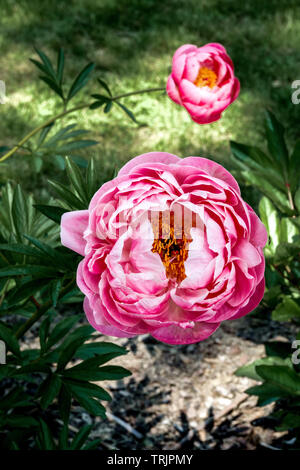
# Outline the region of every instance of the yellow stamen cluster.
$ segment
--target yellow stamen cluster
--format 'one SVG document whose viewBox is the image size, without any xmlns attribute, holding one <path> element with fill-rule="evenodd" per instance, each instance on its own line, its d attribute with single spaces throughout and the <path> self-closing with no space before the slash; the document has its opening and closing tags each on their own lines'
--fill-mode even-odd
<svg viewBox="0 0 300 470">
<path fill-rule="evenodd" d="M 216 85 L 217 81 L 217 74 L 212 70 L 206 67 L 201 67 L 199 70 L 197 77 L 194 83 L 197 87 L 202 87 L 207 86 L 211 88 L 212 88 Z"/>
<path fill-rule="evenodd" d="M 175 238 L 174 225 L 174 214 L 170 213 L 169 238 L 161 238 L 161 234 L 167 235 L 166 228 L 162 220 L 162 212 L 159 215 L 159 238 L 155 238 L 151 250 L 154 253 L 158 253 L 165 267 L 167 277 L 175 280 L 179 283 L 186 278 L 184 263 L 188 256 L 188 245 L 192 240 L 191 238 L 187 238 L 184 233 L 180 234 L 180 238 Z"/>
</svg>

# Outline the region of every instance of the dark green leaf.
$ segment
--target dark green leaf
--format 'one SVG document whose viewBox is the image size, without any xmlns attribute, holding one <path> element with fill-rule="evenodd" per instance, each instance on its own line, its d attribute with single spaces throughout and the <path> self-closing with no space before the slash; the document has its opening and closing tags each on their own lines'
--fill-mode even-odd
<svg viewBox="0 0 300 470">
<path fill-rule="evenodd" d="M 61 380 L 59 376 L 55 374 L 51 374 L 51 375 L 47 377 L 40 390 L 41 395 L 41 399 L 40 404 L 43 409 L 47 409 L 59 393 L 62 384 Z"/>
<path fill-rule="evenodd" d="M 57 65 L 57 70 L 56 74 L 57 80 L 60 85 L 62 84 L 64 68 L 64 52 L 62 48 L 60 48 L 58 56 Z"/>
<path fill-rule="evenodd" d="M 78 321 L 79 317 L 80 316 L 76 315 L 64 319 L 57 324 L 53 329 L 49 336 L 47 343 L 47 349 L 51 348 L 51 347 L 63 338 L 69 331 Z"/>
<path fill-rule="evenodd" d="M 117 105 L 126 113 L 131 120 L 137 124 L 138 124 L 138 122 L 135 117 L 133 113 L 125 106 L 119 102 L 116 101 Z"/>
<path fill-rule="evenodd" d="M 103 80 L 99 78 L 97 79 L 99 83 L 106 91 L 111 97 L 112 95 L 112 94 L 106 82 Z"/>
<path fill-rule="evenodd" d="M 7 349 L 17 356 L 20 356 L 20 350 L 18 341 L 15 336 L 13 331 L 4 324 L 1 321 L 0 326 L 0 338 L 5 342 Z M 0 367 L 2 367 L 1 364 Z"/>
<path fill-rule="evenodd" d="M 284 129 L 283 127 L 276 118 L 274 114 L 270 112 L 266 112 L 266 129 L 268 144 L 269 151 L 272 156 L 280 165 L 283 171 L 287 172 L 286 171 L 289 165 L 289 157 L 287 148 L 285 143 L 284 136 Z"/>
<path fill-rule="evenodd" d="M 67 99 L 68 101 L 76 95 L 86 84 L 90 78 L 91 72 L 93 71 L 95 64 L 91 63 L 89 63 L 79 74 L 74 81 L 69 91 Z"/>
<path fill-rule="evenodd" d="M 70 447 L 71 450 L 80 450 L 87 440 L 90 433 L 93 427 L 92 425 L 86 425 L 82 427 L 75 436 Z"/>
<path fill-rule="evenodd" d="M 45 205 L 34 205 L 35 208 L 47 217 L 54 221 L 55 222 L 60 224 L 62 214 L 66 212 L 66 210 L 62 208 L 57 206 Z"/>
</svg>

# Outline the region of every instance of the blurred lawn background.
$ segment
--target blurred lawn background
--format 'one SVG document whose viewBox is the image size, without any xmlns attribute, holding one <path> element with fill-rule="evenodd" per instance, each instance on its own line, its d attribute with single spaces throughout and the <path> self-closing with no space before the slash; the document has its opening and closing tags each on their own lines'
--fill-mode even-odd
<svg viewBox="0 0 300 470">
<path fill-rule="evenodd" d="M 0 0 L 1 7 L 0 26 L 0 80 L 6 81 L 7 103 L 0 106 L 0 145 L 13 145 L 33 128 L 61 110 L 61 104 L 42 81 L 38 80 L 38 71 L 28 59 L 36 57 L 34 47 L 41 49 L 55 60 L 59 47 L 63 47 L 66 55 L 66 77 L 69 84 L 80 69 L 91 60 L 97 66 L 90 83 L 74 100 L 73 105 L 90 100 L 89 93 L 102 93 L 95 77 L 102 77 L 107 81 L 114 94 L 118 94 L 149 87 L 165 86 L 174 51 L 183 43 L 193 43 L 200 46 L 208 42 L 221 42 L 234 61 L 236 75 L 241 81 L 241 96 L 225 111 L 222 119 L 213 124 L 202 126 L 193 123 L 187 113 L 161 93 L 130 97 L 122 101 L 145 126 L 136 126 L 116 107 L 106 116 L 102 109 L 72 114 L 57 123 L 57 128 L 76 122 L 83 128 L 91 130 L 89 137 L 98 141 L 99 145 L 81 152 L 83 156 L 95 155 L 104 171 L 117 167 L 138 154 L 156 150 L 165 151 L 183 156 L 194 155 L 211 156 L 230 167 L 229 139 L 249 144 L 264 145 L 263 121 L 265 108 L 270 108 L 287 128 L 288 142 L 293 143 L 300 135 L 299 121 L 300 107 L 291 103 L 291 83 L 300 77 L 300 0 L 184 0 L 44 0 Z M 22 156 L 13 156 L 9 161 L 10 176 L 32 189 L 45 186 L 45 177 L 53 177 L 55 170 L 50 161 L 43 177 L 35 177 L 22 162 Z"/>
</svg>

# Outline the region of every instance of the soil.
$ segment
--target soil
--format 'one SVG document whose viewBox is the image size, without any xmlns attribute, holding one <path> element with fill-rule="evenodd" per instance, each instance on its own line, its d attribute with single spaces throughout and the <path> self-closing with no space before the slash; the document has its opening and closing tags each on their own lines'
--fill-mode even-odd
<svg viewBox="0 0 300 470">
<path fill-rule="evenodd" d="M 91 437 L 101 437 L 102 449 L 149 449 L 161 450 L 192 449 L 247 449 L 251 450 L 260 448 L 275 449 L 287 448 L 293 443 L 288 434 L 275 432 L 268 416 L 274 405 L 269 405 L 262 408 L 256 406 L 256 398 L 243 393 L 247 388 L 258 383 L 249 379 L 235 376 L 234 371 L 239 367 L 264 355 L 263 342 L 272 339 L 284 339 L 293 337 L 292 327 L 265 319 L 249 316 L 239 320 L 223 323 L 216 333 L 206 340 L 197 344 L 182 346 L 172 346 L 159 342 L 147 335 L 141 336 L 131 339 L 114 339 L 115 343 L 130 348 L 128 356 L 118 357 L 114 362 L 132 370 L 132 376 L 116 383 L 111 382 L 104 384 L 114 398 L 108 407 L 108 417 L 106 421 L 96 417 L 96 428 Z M 86 414 L 81 413 L 74 425 L 80 427 L 80 421 L 90 422 L 91 418 Z M 103 337 L 103 341 L 112 341 L 111 337 Z"/>
</svg>

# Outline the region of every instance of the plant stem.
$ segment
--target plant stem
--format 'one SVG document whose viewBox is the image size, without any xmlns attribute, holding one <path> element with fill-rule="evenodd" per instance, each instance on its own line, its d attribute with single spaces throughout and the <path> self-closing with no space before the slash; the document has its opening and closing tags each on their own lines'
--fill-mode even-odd
<svg viewBox="0 0 300 470">
<path fill-rule="evenodd" d="M 16 332 L 15 335 L 17 339 L 19 339 L 30 329 L 32 325 L 38 321 L 42 316 L 45 313 L 51 308 L 52 304 L 52 300 L 48 300 L 45 304 L 38 307 L 36 311 L 26 322 L 22 324 Z M 74 284 L 74 279 L 73 279 L 60 291 L 59 298 L 63 297 L 70 289 Z"/>
<path fill-rule="evenodd" d="M 14 154 L 26 142 L 37 133 L 43 129 L 51 124 L 67 115 L 76 111 L 81 110 L 85 108 L 89 108 L 92 103 L 85 103 L 69 109 L 66 109 L 60 113 L 49 119 L 41 125 L 34 129 L 29 133 L 20 141 L 9 151 L 0 158 L 0 162 L 4 161 Z M 153 92 L 162 91 L 166 88 L 159 88 L 150 88 L 122 94 L 109 98 L 112 101 L 116 101 L 122 98 L 127 97 L 134 95 Z"/>
</svg>

